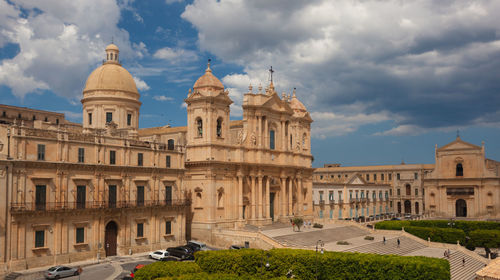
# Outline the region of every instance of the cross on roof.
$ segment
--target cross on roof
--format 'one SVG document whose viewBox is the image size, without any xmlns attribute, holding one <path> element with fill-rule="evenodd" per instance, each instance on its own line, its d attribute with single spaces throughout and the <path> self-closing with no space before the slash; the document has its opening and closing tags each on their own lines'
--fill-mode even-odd
<svg viewBox="0 0 500 280">
<path fill-rule="evenodd" d="M 273 83 L 273 77 L 274 69 L 273 71 L 272 67 L 271 65 L 269 70 L 270 76 L 270 82 Z"/>
</svg>

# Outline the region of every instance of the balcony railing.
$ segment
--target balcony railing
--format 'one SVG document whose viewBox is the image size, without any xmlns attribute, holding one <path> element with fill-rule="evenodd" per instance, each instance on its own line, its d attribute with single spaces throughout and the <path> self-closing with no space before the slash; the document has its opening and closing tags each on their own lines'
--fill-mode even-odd
<svg viewBox="0 0 500 280">
<path fill-rule="evenodd" d="M 11 203 L 11 212 L 15 213 L 34 212 L 38 211 L 47 212 L 64 211 L 73 210 L 96 209 L 134 209 L 148 207 L 164 207 L 168 209 L 176 209 L 191 206 L 191 200 L 180 199 L 178 200 L 156 200 L 134 201 L 97 201 L 75 202 L 48 202 L 44 204 L 35 202 L 25 203 Z"/>
<path fill-rule="evenodd" d="M 325 200 L 322 200 L 322 198 L 319 202 L 320 205 L 324 205 L 325 204 Z"/>
</svg>

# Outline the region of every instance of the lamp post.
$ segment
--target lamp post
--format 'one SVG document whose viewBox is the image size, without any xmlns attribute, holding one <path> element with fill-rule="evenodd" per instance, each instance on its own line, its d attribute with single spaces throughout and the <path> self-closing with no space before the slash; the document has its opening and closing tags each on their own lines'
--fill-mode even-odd
<svg viewBox="0 0 500 280">
<path fill-rule="evenodd" d="M 323 254 L 324 252 L 324 242 L 322 240 L 318 240 L 316 243 L 315 258 L 315 279 L 318 279 L 318 249 L 320 249 L 320 253 Z"/>
<path fill-rule="evenodd" d="M 453 227 L 455 224 L 455 223 L 453 218 L 450 218 L 450 222 L 449 220 L 448 225 L 448 227 L 449 225 L 452 229 Z"/>
<path fill-rule="evenodd" d="M 267 258 L 266 257 L 266 262 L 264 265 L 264 256 L 261 256 L 261 274 L 263 277 L 264 273 L 264 270 L 267 270 L 270 266 L 269 260 L 270 256 L 268 253 L 266 256 Z"/>
<path fill-rule="evenodd" d="M 7 151 L 8 155 L 7 153 L 7 159 L 9 160 L 11 159 L 10 154 L 10 143 L 11 133 L 10 126 L 7 130 L 8 143 L 6 144 L 8 144 Z"/>
</svg>

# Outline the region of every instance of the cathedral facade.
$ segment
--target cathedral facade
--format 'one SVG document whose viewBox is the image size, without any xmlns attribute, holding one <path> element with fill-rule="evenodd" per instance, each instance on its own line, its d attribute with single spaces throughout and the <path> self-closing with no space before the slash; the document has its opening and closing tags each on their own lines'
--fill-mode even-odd
<svg viewBox="0 0 500 280">
<path fill-rule="evenodd" d="M 295 94 L 278 96 L 272 81 L 264 91 L 260 87 L 256 93 L 251 87 L 244 97 L 242 120 L 230 121 L 230 106 L 232 102 L 222 84 L 213 74 L 210 65 L 189 91 L 187 98 L 187 125 L 183 127 L 164 126 L 139 129 L 140 96 L 132 76 L 120 63 L 118 47 L 112 44 L 106 48 L 106 60 L 88 76 L 83 93 L 83 120 L 81 124 L 68 121 L 63 114 L 0 104 L 0 183 L 3 192 L 0 198 L 1 233 L 0 238 L 1 261 L 5 272 L 43 266 L 141 252 L 183 244 L 189 237 L 211 243 L 217 228 L 240 228 L 247 224 L 263 225 L 295 216 L 312 217 L 312 158 L 310 146 L 310 115 Z"/>
</svg>

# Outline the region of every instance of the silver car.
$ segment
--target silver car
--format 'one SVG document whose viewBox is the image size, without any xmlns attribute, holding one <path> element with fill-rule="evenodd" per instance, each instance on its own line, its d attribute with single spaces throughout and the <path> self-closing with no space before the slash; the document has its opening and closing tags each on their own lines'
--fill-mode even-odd
<svg viewBox="0 0 500 280">
<path fill-rule="evenodd" d="M 47 271 L 44 272 L 44 277 L 47 279 L 56 279 L 77 275 L 79 274 L 78 269 L 79 268 L 72 268 L 64 266 L 57 266 L 49 268 Z"/>
</svg>

